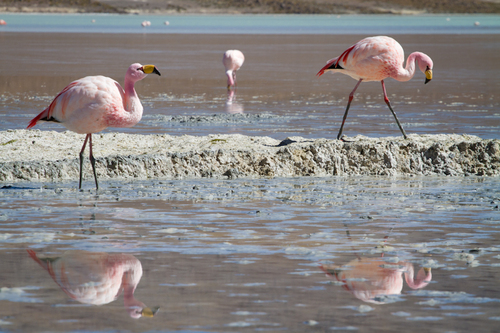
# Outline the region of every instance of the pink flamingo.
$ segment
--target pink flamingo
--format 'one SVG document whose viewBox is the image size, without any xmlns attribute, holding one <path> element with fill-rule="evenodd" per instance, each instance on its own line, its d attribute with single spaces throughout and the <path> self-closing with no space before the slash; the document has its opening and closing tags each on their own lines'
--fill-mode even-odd
<svg viewBox="0 0 500 333">
<path fill-rule="evenodd" d="M 96 305 L 107 304 L 117 299 L 123 289 L 124 295 L 124 304 L 128 313 L 132 318 L 153 317 L 160 307 L 149 308 L 143 303 L 134 298 L 134 292 L 142 276 L 143 271 L 140 261 L 131 254 L 111 254 L 100 252 L 92 252 L 72 250 L 64 253 L 61 257 L 53 258 L 39 258 L 34 250 L 26 250 L 31 258 L 47 271 L 57 285 L 71 298 L 81 303 Z"/>
<path fill-rule="evenodd" d="M 245 58 L 242 52 L 238 50 L 229 50 L 224 53 L 223 58 L 223 63 L 225 67 L 227 78 L 227 87 L 229 91 L 232 86 L 236 86 L 236 71 L 240 69 L 244 62 Z"/>
<path fill-rule="evenodd" d="M 414 277 L 414 269 L 412 264 L 407 262 L 399 262 L 395 264 L 390 264 L 379 258 L 358 258 L 353 260 L 343 267 L 339 267 L 334 265 L 323 265 L 319 267 L 328 275 L 343 283 L 343 288 L 350 292 L 357 298 L 365 302 L 378 303 L 384 303 L 378 300 L 380 296 L 401 294 L 403 286 L 403 279 L 402 275 L 404 274 L 407 285 L 413 289 L 419 289 L 428 285 L 432 278 L 431 268 L 422 268 L 418 271 L 416 279 Z"/>
<path fill-rule="evenodd" d="M 72 82 L 55 97 L 51 104 L 30 122 L 27 128 L 31 128 L 41 121 L 48 121 L 59 122 L 68 129 L 79 134 L 87 134 L 79 155 L 80 159 L 80 168 L 79 189 L 81 189 L 82 179 L 83 154 L 88 140 L 89 146 L 90 159 L 97 189 L 98 183 L 95 167 L 95 161 L 92 151 L 92 133 L 100 132 L 108 127 L 132 127 L 141 120 L 143 108 L 134 88 L 134 83 L 145 78 L 147 74 L 155 73 L 161 75 L 154 65 L 143 65 L 135 63 L 128 68 L 125 77 L 124 89 L 113 79 L 102 76 L 88 76 Z"/>
<path fill-rule="evenodd" d="M 433 63 L 430 57 L 423 53 L 419 52 L 414 52 L 407 57 L 406 67 L 403 69 L 404 55 L 404 51 L 400 44 L 392 38 L 384 36 L 379 36 L 375 37 L 369 37 L 361 40 L 346 50 L 338 57 L 332 59 L 317 73 L 317 77 L 323 75 L 326 71 L 339 72 L 350 76 L 358 82 L 350 94 L 347 106 L 337 139 L 341 138 L 343 127 L 355 92 L 362 81 L 381 81 L 385 101 L 394 116 L 399 127 L 405 139 L 408 138 L 393 109 L 387 96 L 384 81 L 387 77 L 391 77 L 399 81 L 408 81 L 414 76 L 415 70 L 415 62 L 417 62 L 419 69 L 425 74 L 426 78 L 425 83 L 429 82 L 432 78 L 432 73 Z"/>
</svg>

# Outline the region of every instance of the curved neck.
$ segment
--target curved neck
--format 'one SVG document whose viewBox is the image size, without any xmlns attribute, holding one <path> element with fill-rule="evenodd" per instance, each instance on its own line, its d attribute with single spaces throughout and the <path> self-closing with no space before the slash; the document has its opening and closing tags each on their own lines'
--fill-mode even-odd
<svg viewBox="0 0 500 333">
<path fill-rule="evenodd" d="M 234 85 L 233 74 L 233 70 L 227 70 L 226 73 L 227 78 L 228 78 L 227 82 L 228 86 L 232 86 Z"/>
<path fill-rule="evenodd" d="M 143 107 L 137 94 L 134 87 L 135 82 L 129 78 L 126 78 L 124 86 L 123 105 L 123 110 L 116 110 L 120 113 L 120 117 L 116 117 L 114 113 L 108 120 L 108 127 L 131 127 L 138 123 L 142 117 L 143 111 Z"/>
<path fill-rule="evenodd" d="M 134 294 L 136 288 L 142 276 L 142 266 L 139 261 L 134 257 L 132 258 L 127 258 L 123 263 L 123 267 L 122 286 L 124 294 L 124 304 L 131 317 L 136 318 L 140 317 L 142 309 L 145 307 L 145 304 L 135 299 Z"/>
<path fill-rule="evenodd" d="M 405 278 L 406 282 L 411 289 L 419 289 L 424 287 L 428 285 L 432 278 L 432 276 L 430 268 L 422 268 L 418 271 L 416 279 L 414 279 L 414 272 L 413 265 L 409 263 L 406 267 Z"/>
<path fill-rule="evenodd" d="M 408 57 L 406 63 L 406 67 L 404 68 L 401 67 L 393 78 L 399 81 L 408 81 L 414 76 L 416 67 L 416 61 L 418 61 L 420 57 L 421 53 L 419 52 L 412 52 Z"/>
</svg>

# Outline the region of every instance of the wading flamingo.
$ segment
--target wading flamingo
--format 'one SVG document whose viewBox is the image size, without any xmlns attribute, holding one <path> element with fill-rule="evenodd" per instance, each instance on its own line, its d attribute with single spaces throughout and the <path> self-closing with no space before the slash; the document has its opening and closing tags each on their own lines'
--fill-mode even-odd
<svg viewBox="0 0 500 333">
<path fill-rule="evenodd" d="M 30 122 L 27 128 L 31 128 L 41 121 L 48 121 L 59 122 L 69 130 L 81 134 L 87 134 L 79 155 L 80 159 L 80 168 L 79 189 L 81 189 L 82 179 L 83 154 L 88 140 L 89 146 L 90 159 L 97 189 L 98 183 L 95 167 L 95 161 L 92 151 L 92 133 L 97 133 L 109 127 L 132 127 L 140 121 L 143 112 L 143 108 L 134 88 L 134 83 L 145 78 L 147 74 L 153 74 L 162 75 L 154 65 L 143 65 L 135 63 L 128 68 L 125 76 L 124 89 L 113 79 L 102 76 L 88 76 L 72 82 L 55 97 L 51 104 Z"/>
<path fill-rule="evenodd" d="M 236 71 L 240 69 L 243 64 L 245 59 L 243 53 L 238 50 L 229 50 L 224 53 L 223 58 L 223 63 L 225 67 L 227 79 L 227 87 L 229 91 L 232 86 L 236 86 Z"/>
<path fill-rule="evenodd" d="M 385 101 L 393 115 L 405 139 L 407 138 L 406 134 L 395 113 L 386 94 L 384 79 L 390 77 L 400 81 L 408 81 L 414 76 L 415 70 L 415 61 L 426 77 L 425 83 L 429 82 L 432 78 L 432 73 L 433 63 L 430 57 L 423 53 L 419 52 L 414 52 L 408 56 L 405 69 L 403 68 L 404 56 L 404 51 L 400 44 L 392 38 L 384 36 L 379 36 L 375 37 L 369 37 L 361 40 L 346 50 L 338 57 L 331 59 L 327 63 L 316 75 L 321 76 L 327 71 L 342 73 L 350 76 L 358 82 L 350 94 L 347 106 L 337 139 L 341 138 L 344 125 L 354 94 L 356 90 L 362 81 L 381 81 Z"/>
<path fill-rule="evenodd" d="M 142 265 L 137 258 L 129 254 L 110 254 L 102 252 L 92 252 L 77 250 L 66 251 L 61 257 L 51 258 L 39 258 L 34 250 L 26 250 L 31 258 L 47 271 L 56 284 L 71 298 L 81 303 L 96 305 L 107 304 L 117 299 L 123 289 L 124 297 L 124 304 L 127 311 L 132 318 L 151 317 L 158 311 L 159 307 L 149 308 L 143 303 L 134 298 L 134 292 L 143 274 Z"/>
</svg>

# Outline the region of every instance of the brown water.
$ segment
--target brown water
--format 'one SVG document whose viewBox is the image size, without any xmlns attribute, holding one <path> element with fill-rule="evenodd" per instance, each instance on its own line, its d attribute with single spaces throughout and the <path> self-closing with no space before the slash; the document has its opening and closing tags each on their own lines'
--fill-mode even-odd
<svg viewBox="0 0 500 333">
<path fill-rule="evenodd" d="M 98 196 L 94 191 L 76 192 L 77 182 L 0 184 L 0 332 L 322 332 L 356 330 L 361 331 L 495 332 L 500 319 L 500 186 L 497 178 L 373 178 L 373 177 L 240 180 L 199 180 L 102 181 Z M 153 63 L 160 69 L 162 77 L 151 76 L 136 85 L 145 107 L 145 117 L 136 127 L 125 130 L 132 133 L 207 134 L 232 133 L 267 135 L 280 139 L 293 135 L 335 138 L 347 98 L 356 82 L 348 77 L 327 75 L 316 79 L 315 74 L 328 59 L 338 54 L 363 36 L 52 34 L 0 33 L 0 129 L 24 128 L 30 119 L 48 105 L 56 93 L 72 80 L 99 73 L 123 81 L 124 71 L 132 62 Z M 484 138 L 499 138 L 498 54 L 500 43 L 496 35 L 400 35 L 398 38 L 407 53 L 420 49 L 434 59 L 434 80 L 425 86 L 419 72 L 411 82 L 401 83 L 388 79 L 385 85 L 407 133 L 473 133 Z M 359 87 L 344 133 L 375 136 L 400 135 L 381 95 L 380 83 L 366 83 Z M 161 307 L 154 318 L 131 319 L 125 306 L 123 290 L 115 300 L 98 306 L 84 303 L 78 293 L 107 283 L 106 291 L 129 280 L 132 272 L 141 277 L 133 296 L 150 307 Z M 224 49 L 240 48 L 247 57 L 239 73 L 236 100 L 228 106 L 221 58 Z M 109 260 L 113 254 L 136 257 L 143 270 L 142 277 L 133 269 L 123 277 L 118 272 L 125 263 L 115 260 L 112 266 Z M 432 277 L 413 290 L 402 276 L 431 268 Z M 52 271 L 48 271 L 29 256 L 27 250 L 33 250 L 43 263 L 51 262 Z M 370 284 L 379 284 L 379 289 L 366 298 Z M 62 126 L 45 124 L 40 129 L 63 130 Z M 369 274 L 358 268 L 359 262 L 371 267 Z M 248 118 L 227 115 L 229 112 L 244 112 Z M 197 115 L 202 117 L 191 121 L 185 117 L 163 117 Z M 97 298 L 87 297 L 87 302 L 98 303 Z M 92 188 L 90 180 L 83 188 Z"/>
<path fill-rule="evenodd" d="M 500 295 L 500 244 L 498 236 L 500 194 L 497 180 L 490 178 L 337 178 L 320 178 L 215 181 L 199 180 L 107 182 L 99 195 L 75 191 L 75 183 L 60 184 L 56 187 L 30 183 L 0 189 L 0 219 L 2 223 L 0 238 L 0 330 L 8 332 L 171 332 L 245 332 L 250 331 L 327 332 L 332 330 L 383 331 L 392 332 L 425 330 L 431 332 L 473 331 L 492 332 L 498 327 Z M 90 260 L 96 251 L 101 256 L 121 255 L 135 256 L 144 270 L 134 294 L 135 298 L 151 307 L 161 307 L 154 318 L 131 319 L 124 305 L 123 293 L 99 306 L 82 303 L 82 290 L 117 283 L 116 288 L 122 283 L 122 272 L 115 281 L 110 275 L 125 263 Z M 402 278 L 403 272 L 422 271 L 425 266 L 432 272 L 416 290 Z M 27 249 L 35 251 L 39 258 L 51 258 L 52 271 L 46 271 L 28 255 Z M 358 262 L 371 267 L 368 273 L 353 268 Z M 371 284 L 381 286 L 366 297 Z M 86 303 L 98 302 L 91 292 Z M 349 275 L 344 278 L 334 266 Z M 326 276 L 322 265 L 332 274 Z"/>
<path fill-rule="evenodd" d="M 327 74 L 317 79 L 315 75 L 327 60 L 335 56 L 364 36 L 348 35 L 260 35 L 76 34 L 52 33 L 48 34 L 11 33 L 0 33 L 2 63 L 0 67 L 0 129 L 25 128 L 30 119 L 46 107 L 57 93 L 72 80 L 85 76 L 101 74 L 112 77 L 122 82 L 126 68 L 133 62 L 154 63 L 162 73 L 161 77 L 149 77 L 136 85 L 137 90 L 145 106 L 145 114 L 142 121 L 132 129 L 112 129 L 136 133 L 161 133 L 203 135 L 214 133 L 238 133 L 254 135 L 268 135 L 280 139 L 296 135 L 312 138 L 335 138 L 349 95 L 356 82 L 347 76 Z M 385 80 L 388 94 L 407 132 L 424 134 L 443 133 L 473 134 L 485 138 L 499 138 L 500 120 L 500 105 L 497 55 L 500 51 L 500 43 L 496 35 L 397 35 L 407 54 L 418 50 L 428 54 L 434 59 L 434 80 L 424 86 L 424 76 L 419 71 L 411 81 L 402 83 L 391 79 Z M 401 134 L 384 102 L 380 84 L 376 82 L 362 83 L 356 94 L 344 131 L 348 135 L 388 136 Z M 222 52 L 230 48 L 239 48 L 245 53 L 246 62 L 237 75 L 239 85 L 234 101 L 228 105 L 223 67 L 221 62 Z M 172 119 L 157 115 L 201 115 L 226 114 L 245 112 L 250 118 L 244 121 L 237 117 L 229 117 L 207 122 L 183 122 L 184 118 Z M 276 118 L 260 121 L 251 118 L 261 114 L 270 114 Z M 39 128 L 60 130 L 62 126 L 45 124 Z"/>
</svg>

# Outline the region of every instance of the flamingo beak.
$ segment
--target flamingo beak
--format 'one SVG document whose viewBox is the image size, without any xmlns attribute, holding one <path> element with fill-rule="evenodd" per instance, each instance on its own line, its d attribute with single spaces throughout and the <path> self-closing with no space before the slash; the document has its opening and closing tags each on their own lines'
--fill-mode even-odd
<svg viewBox="0 0 500 333">
<path fill-rule="evenodd" d="M 141 313 L 143 317 L 147 317 L 150 318 L 154 316 L 159 310 L 160 307 L 157 306 L 152 308 L 147 307 L 143 309 Z"/>
<path fill-rule="evenodd" d="M 432 76 L 433 74 L 431 69 L 427 69 L 425 72 L 426 80 L 425 79 L 425 84 L 426 84 L 430 81 L 432 80 Z"/>
<path fill-rule="evenodd" d="M 146 74 L 151 74 L 153 73 L 158 75 L 161 76 L 161 75 L 157 68 L 153 65 L 145 65 L 140 69 Z"/>
</svg>

